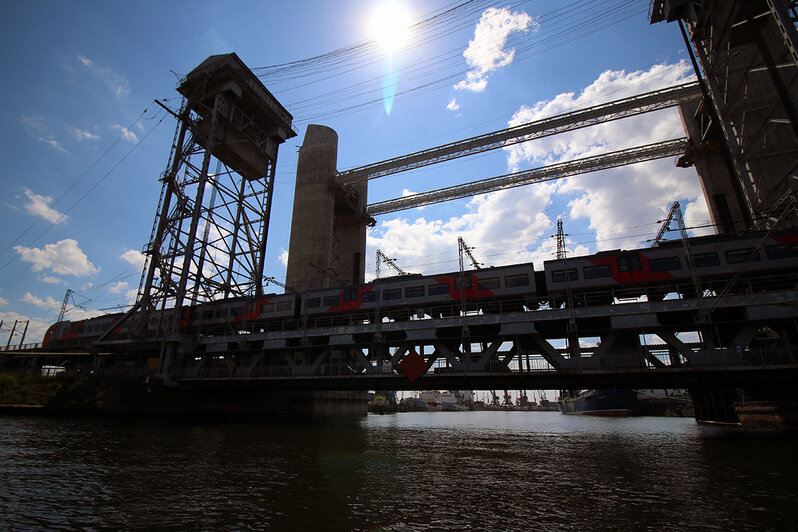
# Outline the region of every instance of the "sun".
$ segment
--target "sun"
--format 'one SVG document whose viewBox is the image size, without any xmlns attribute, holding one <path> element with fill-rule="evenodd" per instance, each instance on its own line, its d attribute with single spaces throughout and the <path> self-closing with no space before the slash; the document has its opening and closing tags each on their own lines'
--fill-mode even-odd
<svg viewBox="0 0 798 532">
<path fill-rule="evenodd" d="M 370 36 L 389 54 L 393 54 L 400 50 L 407 40 L 409 35 L 410 21 L 410 14 L 405 4 L 399 0 L 382 0 L 375 4 L 368 22 Z"/>
</svg>

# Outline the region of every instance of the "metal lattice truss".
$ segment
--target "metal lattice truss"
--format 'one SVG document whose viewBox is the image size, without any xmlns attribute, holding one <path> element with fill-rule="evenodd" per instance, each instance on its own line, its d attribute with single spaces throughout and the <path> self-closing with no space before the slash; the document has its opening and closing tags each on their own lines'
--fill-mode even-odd
<svg viewBox="0 0 798 532">
<path fill-rule="evenodd" d="M 750 212 L 756 213 L 770 208 L 788 189 L 789 176 L 798 175 L 798 51 L 796 47 L 796 29 L 782 0 L 766 0 L 762 2 L 716 2 L 713 9 L 704 9 L 697 20 L 686 23 L 692 43 L 704 69 L 710 99 L 720 118 L 721 130 L 730 149 L 735 171 L 745 195 Z"/>
<path fill-rule="evenodd" d="M 338 173 L 336 180 L 342 184 L 364 181 L 397 173 L 528 141 L 636 115 L 676 106 L 682 103 L 700 98 L 701 94 L 697 83 L 688 83 L 610 102 L 478 136 Z"/>
<path fill-rule="evenodd" d="M 371 204 L 367 207 L 367 213 L 372 216 L 463 198 L 507 188 L 522 186 L 615 167 L 679 155 L 683 153 L 687 147 L 687 139 L 680 138 L 576 160 L 520 172 L 512 173 L 430 191 L 413 194 L 402 197 Z"/>
<path fill-rule="evenodd" d="M 169 164 L 162 178 L 163 186 L 150 242 L 144 252 L 147 262 L 140 287 L 138 305 L 146 310 L 196 304 L 201 302 L 238 296 L 258 294 L 262 287 L 262 275 L 266 225 L 274 173 L 273 161 L 264 171 L 266 179 L 249 179 L 215 156 L 216 129 L 222 110 L 227 117 L 226 127 L 236 128 L 245 139 L 257 147 L 268 140 L 245 116 L 220 94 L 215 98 L 212 110 L 204 104 L 183 105 Z"/>
</svg>

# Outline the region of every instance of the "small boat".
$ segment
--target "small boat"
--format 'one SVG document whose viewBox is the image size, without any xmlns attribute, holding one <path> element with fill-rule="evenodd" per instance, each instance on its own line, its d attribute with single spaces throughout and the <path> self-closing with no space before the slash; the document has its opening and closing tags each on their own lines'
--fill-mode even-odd
<svg viewBox="0 0 798 532">
<path fill-rule="evenodd" d="M 605 389 L 603 390 L 586 390 L 573 397 L 568 397 L 561 400 L 559 405 L 561 413 L 571 415 L 592 415 L 615 416 L 631 416 L 635 410 L 637 401 L 637 394 L 635 390 L 629 389 Z"/>
</svg>

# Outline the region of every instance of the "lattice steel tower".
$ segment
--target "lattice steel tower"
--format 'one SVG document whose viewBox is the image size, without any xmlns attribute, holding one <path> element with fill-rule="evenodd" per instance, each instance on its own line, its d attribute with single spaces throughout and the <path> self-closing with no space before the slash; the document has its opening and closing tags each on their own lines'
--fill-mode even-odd
<svg viewBox="0 0 798 532">
<path fill-rule="evenodd" d="M 798 2 L 791 0 L 653 0 L 651 4 L 651 23 L 676 21 L 680 26 L 701 82 L 704 98 L 701 103 L 681 108 L 693 149 L 684 158 L 685 164 L 696 164 L 713 218 L 723 232 L 731 232 L 754 226 L 761 227 L 771 225 L 772 212 L 798 191 L 798 31 Z M 784 226 L 798 227 L 798 215 L 782 217 Z"/>
<path fill-rule="evenodd" d="M 181 307 L 207 301 L 262 293 L 264 262 L 278 145 L 297 134 L 292 129 L 292 117 L 269 92 L 237 55 L 231 54 L 210 56 L 183 79 L 177 89 L 184 97 L 168 165 L 161 179 L 163 186 L 149 244 L 144 250 L 146 259 L 135 310 L 145 311 L 138 315 L 147 316 L 149 311 Z M 174 312 L 172 322 L 166 325 L 166 331 L 173 331 L 180 314 Z"/>
</svg>

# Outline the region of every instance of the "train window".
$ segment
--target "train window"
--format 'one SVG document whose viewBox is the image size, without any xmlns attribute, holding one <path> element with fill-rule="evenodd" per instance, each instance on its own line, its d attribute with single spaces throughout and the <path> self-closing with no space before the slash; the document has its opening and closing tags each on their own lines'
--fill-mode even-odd
<svg viewBox="0 0 798 532">
<path fill-rule="evenodd" d="M 774 245 L 766 246 L 765 251 L 768 259 L 772 260 L 790 258 L 798 256 L 798 245 L 794 244 L 783 244 L 779 245 Z"/>
<path fill-rule="evenodd" d="M 320 298 L 308 298 L 306 301 L 306 308 L 316 308 L 320 306 Z"/>
<path fill-rule="evenodd" d="M 507 288 L 523 286 L 529 286 L 529 278 L 528 274 L 518 274 L 516 275 L 509 275 L 505 276 L 504 281 L 506 289 Z"/>
<path fill-rule="evenodd" d="M 696 267 L 708 267 L 715 266 L 719 265 L 719 259 L 717 253 L 713 252 L 707 252 L 709 253 L 704 253 L 693 255 L 693 261 Z"/>
<path fill-rule="evenodd" d="M 553 270 L 552 273 L 552 282 L 565 282 L 565 275 L 564 270 Z M 568 280 L 573 281 L 578 280 L 578 274 L 576 269 L 572 269 L 568 268 Z"/>
<path fill-rule="evenodd" d="M 405 297 L 408 298 L 423 297 L 425 294 L 425 288 L 422 284 L 422 286 L 408 287 L 405 290 Z"/>
<path fill-rule="evenodd" d="M 650 268 L 652 272 L 661 272 L 681 269 L 681 264 L 680 260 L 678 256 L 672 256 L 670 257 L 665 257 L 653 259 L 650 260 Z"/>
<path fill-rule="evenodd" d="M 438 283 L 440 284 L 429 285 L 428 291 L 430 295 L 447 295 L 450 290 L 450 285 L 447 283 Z"/>
<path fill-rule="evenodd" d="M 226 318 L 228 315 L 228 309 L 218 309 L 215 314 L 215 318 L 220 319 Z"/>
<path fill-rule="evenodd" d="M 276 310 L 279 312 L 286 311 L 290 311 L 292 307 L 292 302 L 290 301 L 286 301 L 282 302 L 278 302 L 276 306 Z"/>
<path fill-rule="evenodd" d="M 760 260 L 759 254 L 754 252 L 754 248 L 746 248 L 742 249 L 726 251 L 725 255 L 727 264 L 738 264 L 748 262 L 749 260 L 756 261 Z"/>
<path fill-rule="evenodd" d="M 328 307 L 338 305 L 340 302 L 340 295 L 337 295 L 333 296 L 328 296 L 323 298 L 323 306 Z"/>
<path fill-rule="evenodd" d="M 211 310 L 207 311 L 204 311 L 202 314 L 201 319 L 205 320 L 214 318 L 213 317 L 213 311 Z"/>
<path fill-rule="evenodd" d="M 636 255 L 617 256 L 618 267 L 620 272 L 635 271 L 639 271 L 642 269 L 641 265 L 640 256 Z"/>
<path fill-rule="evenodd" d="M 583 268 L 583 275 L 584 279 L 591 279 L 611 277 L 612 273 L 611 266 L 609 265 L 601 265 L 597 266 L 589 266 Z"/>
<path fill-rule="evenodd" d="M 261 313 L 273 312 L 274 310 L 274 303 L 266 303 L 262 305 L 261 309 Z"/>
<path fill-rule="evenodd" d="M 363 292 L 361 295 L 361 301 L 364 302 L 373 302 L 377 300 L 378 292 L 376 291 L 370 291 L 368 292 Z"/>
<path fill-rule="evenodd" d="M 355 288 L 348 288 L 350 289 L 345 289 L 343 292 L 343 300 L 346 302 L 356 301 L 357 299 L 357 289 Z"/>
<path fill-rule="evenodd" d="M 466 289 L 472 288 L 472 280 L 470 276 L 462 277 L 455 277 L 455 289 L 460 289 L 462 286 Z"/>
<path fill-rule="evenodd" d="M 500 288 L 500 280 L 498 276 L 493 278 L 485 278 L 477 280 L 477 288 L 481 290 L 496 289 Z"/>
<path fill-rule="evenodd" d="M 402 293 L 401 288 L 396 288 L 394 289 L 389 289 L 383 290 L 383 300 L 402 299 Z"/>
</svg>

